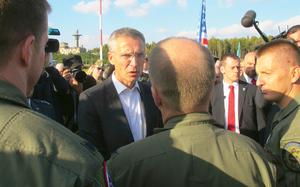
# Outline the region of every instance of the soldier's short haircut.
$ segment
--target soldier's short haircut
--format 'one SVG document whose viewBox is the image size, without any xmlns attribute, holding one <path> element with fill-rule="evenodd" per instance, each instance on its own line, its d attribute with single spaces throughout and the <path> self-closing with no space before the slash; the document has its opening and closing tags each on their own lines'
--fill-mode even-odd
<svg viewBox="0 0 300 187">
<path fill-rule="evenodd" d="M 152 51 L 149 57 L 149 74 L 152 85 L 156 87 L 162 95 L 160 96 L 164 99 L 164 103 L 170 108 L 175 111 L 183 111 L 205 104 L 209 99 L 215 78 L 214 59 L 208 49 L 200 45 L 195 41 L 190 39 L 179 37 L 172 37 L 164 40 L 158 43 L 156 47 Z M 168 55 L 163 45 L 167 42 L 175 39 L 193 42 L 193 50 L 183 49 L 181 45 L 175 49 L 177 51 L 171 51 L 172 56 Z M 181 53 L 176 56 L 180 56 L 180 58 L 175 58 L 178 51 Z"/>
<path fill-rule="evenodd" d="M 11 55 L 13 49 L 24 39 L 31 34 L 35 36 L 38 41 L 40 40 L 42 33 L 45 28 L 45 22 L 47 18 L 47 14 L 51 11 L 50 5 L 48 4 L 47 0 L 0 0 L 0 58 L 5 58 Z"/>
<path fill-rule="evenodd" d="M 267 43 L 259 48 L 257 52 L 256 57 L 258 58 L 268 52 L 272 50 L 280 49 L 285 47 L 285 50 L 280 52 L 285 53 L 287 52 L 293 54 L 293 55 L 295 58 L 298 65 L 300 65 L 300 50 L 297 45 L 293 42 L 287 39 L 278 39 Z M 288 49 L 287 51 L 286 49 L 287 47 Z"/>
<path fill-rule="evenodd" d="M 222 56 L 220 60 L 220 66 L 224 66 L 226 62 L 227 58 L 231 58 L 239 61 L 240 59 L 237 55 L 230 53 L 229 53 L 222 55 Z"/>
<path fill-rule="evenodd" d="M 126 27 L 125 28 L 121 28 L 117 30 L 114 31 L 110 36 L 108 41 L 108 45 L 109 51 L 113 51 L 115 48 L 115 40 L 120 37 L 128 37 L 137 38 L 141 40 L 145 43 L 145 38 L 143 34 L 139 31 L 135 29 Z"/>
</svg>

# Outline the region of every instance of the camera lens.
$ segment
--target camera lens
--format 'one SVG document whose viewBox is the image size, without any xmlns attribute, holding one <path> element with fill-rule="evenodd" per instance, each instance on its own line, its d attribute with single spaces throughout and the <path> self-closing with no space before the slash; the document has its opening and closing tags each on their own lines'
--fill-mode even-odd
<svg viewBox="0 0 300 187">
<path fill-rule="evenodd" d="M 77 69 L 73 69 L 72 72 L 73 75 L 76 80 L 81 83 L 85 81 L 87 76 L 85 72 L 81 70 Z"/>
</svg>

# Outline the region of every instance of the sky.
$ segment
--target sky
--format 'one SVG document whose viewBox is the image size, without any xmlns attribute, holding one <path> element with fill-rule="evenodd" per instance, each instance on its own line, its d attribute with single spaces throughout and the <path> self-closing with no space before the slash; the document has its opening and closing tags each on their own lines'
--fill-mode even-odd
<svg viewBox="0 0 300 187">
<path fill-rule="evenodd" d="M 102 19 L 103 31 L 103 42 L 106 43 L 109 36 L 114 30 L 124 27 L 132 27 L 142 32 L 145 36 L 147 43 L 156 42 L 171 36 L 183 36 L 193 38 L 197 38 L 197 29 L 199 24 L 202 0 L 102 0 L 103 6 L 103 15 Z M 256 20 L 259 21 L 259 27 L 266 35 L 276 35 L 287 28 L 300 23 L 300 4 L 299 0 L 206 0 L 206 14 L 207 34 L 209 38 L 213 37 L 222 39 L 227 38 L 254 36 L 259 36 L 258 32 L 253 27 L 249 28 L 244 28 L 241 24 L 241 19 L 248 10 L 254 10 L 256 13 Z M 79 44 L 89 50 L 100 46 L 100 27 L 99 10 L 100 5 L 99 0 L 47 0 L 52 8 L 49 18 L 49 27 L 57 28 L 61 31 L 61 36 L 49 36 L 52 38 L 56 38 L 61 42 L 67 42 L 70 47 L 75 47 L 75 42 L 73 35 L 78 28 L 81 35 Z"/>
</svg>

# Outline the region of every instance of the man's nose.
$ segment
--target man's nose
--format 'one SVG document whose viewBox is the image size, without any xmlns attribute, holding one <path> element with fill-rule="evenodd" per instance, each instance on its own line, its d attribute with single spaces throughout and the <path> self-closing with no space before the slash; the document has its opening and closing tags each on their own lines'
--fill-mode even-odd
<svg viewBox="0 0 300 187">
<path fill-rule="evenodd" d="M 261 87 L 263 83 L 261 78 L 258 76 L 256 82 L 256 86 Z"/>
</svg>

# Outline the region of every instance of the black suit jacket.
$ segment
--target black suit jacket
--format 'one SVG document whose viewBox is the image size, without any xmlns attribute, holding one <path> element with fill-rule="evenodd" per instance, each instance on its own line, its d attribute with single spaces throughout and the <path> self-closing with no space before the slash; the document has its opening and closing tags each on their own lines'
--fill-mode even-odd
<svg viewBox="0 0 300 187">
<path fill-rule="evenodd" d="M 240 133 L 249 137 L 253 139 L 262 144 L 264 143 L 265 117 L 261 108 L 257 106 L 256 102 L 257 100 L 257 95 L 256 86 L 247 83 L 242 81 L 239 81 L 238 115 L 239 117 Z M 210 107 L 210 111 L 214 119 L 219 125 L 225 126 L 225 114 L 224 101 L 223 82 L 222 82 L 214 86 Z"/>
<path fill-rule="evenodd" d="M 100 153 L 107 159 L 110 157 L 111 153 L 120 147 L 128 144 L 134 141 L 129 125 L 116 89 L 111 77 L 100 84 L 99 84 L 81 93 L 79 100 L 78 117 L 79 135 L 88 140 L 97 147 Z M 139 85 L 141 97 L 144 107 L 147 130 L 147 136 L 152 135 L 154 128 L 163 126 L 160 112 L 154 103 L 149 85 L 138 82 Z"/>
</svg>

